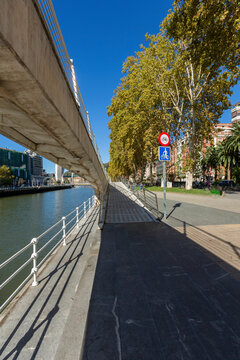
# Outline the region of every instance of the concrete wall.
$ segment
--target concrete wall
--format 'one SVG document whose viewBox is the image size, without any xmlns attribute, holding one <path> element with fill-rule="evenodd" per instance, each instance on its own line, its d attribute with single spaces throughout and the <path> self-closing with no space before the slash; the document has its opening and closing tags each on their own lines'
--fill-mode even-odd
<svg viewBox="0 0 240 360">
<path fill-rule="evenodd" d="M 84 124 L 72 93 L 60 65 L 51 40 L 32 0 L 1 0 L 0 23 L 0 132 L 4 135 L 34 151 L 54 162 L 88 180 L 95 188 L 97 194 L 103 190 L 107 181 Z"/>
</svg>

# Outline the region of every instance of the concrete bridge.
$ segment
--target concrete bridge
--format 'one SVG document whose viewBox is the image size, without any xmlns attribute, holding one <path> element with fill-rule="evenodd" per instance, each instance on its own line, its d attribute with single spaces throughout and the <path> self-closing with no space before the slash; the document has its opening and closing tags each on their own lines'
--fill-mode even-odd
<svg viewBox="0 0 240 360">
<path fill-rule="evenodd" d="M 73 66 L 66 49 L 51 1 L 31 0 L 2 0 L 0 15 L 0 133 L 67 169 L 81 176 L 91 183 L 95 190 L 97 196 L 103 191 L 107 183 L 106 177 L 86 110 L 84 106 L 80 92 L 77 85 Z"/>
</svg>

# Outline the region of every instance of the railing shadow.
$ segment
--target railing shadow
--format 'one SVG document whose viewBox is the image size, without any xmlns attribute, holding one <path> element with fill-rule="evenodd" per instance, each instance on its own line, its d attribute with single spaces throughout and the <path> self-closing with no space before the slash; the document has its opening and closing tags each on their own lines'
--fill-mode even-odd
<svg viewBox="0 0 240 360">
<path fill-rule="evenodd" d="M 207 237 L 212 239 L 218 243 L 217 247 L 218 245 L 221 249 L 221 244 L 227 245 L 234 252 L 236 256 L 240 259 L 240 246 L 234 245 L 230 241 L 224 240 L 224 239 L 196 226 L 185 221 L 179 219 L 173 216 L 170 217 L 176 222 L 179 223 L 179 224 L 181 228 L 182 226 L 184 235 L 189 237 L 190 235 L 188 230 L 194 229 L 200 234 L 200 238 L 202 234 L 203 235 L 207 236 Z M 168 219 L 173 211 L 167 216 Z M 205 248 L 209 251 L 210 251 L 208 247 Z M 215 254 L 213 253 L 213 255 L 217 255 Z"/>
<path fill-rule="evenodd" d="M 59 260 L 54 269 L 51 273 L 40 280 L 43 284 L 38 291 L 36 290 L 37 293 L 34 299 L 17 324 L 3 345 L 0 351 L 0 355 L 1 359 L 6 360 L 10 358 L 17 359 L 23 349 L 33 336 L 37 330 L 44 326 L 40 337 L 33 353 L 30 359 L 35 359 L 41 344 L 53 319 L 59 311 L 59 304 L 61 300 L 78 262 L 83 253 L 83 251 L 94 224 L 98 216 L 98 208 L 95 208 L 87 219 L 86 223 L 83 224 L 75 236 L 73 240 L 68 243 L 66 249 Z M 2 357 L 1 356 L 16 333 L 20 328 L 26 318 L 45 290 L 48 293 L 42 305 L 38 310 L 34 318 L 29 327 L 12 350 Z M 44 319 L 39 324 L 38 322 L 42 314 L 53 295 L 56 287 L 60 286 L 60 282 L 64 274 L 68 269 L 70 265 L 73 265 L 65 281 L 61 286 L 62 287 L 60 293 L 54 302 L 52 308 Z M 50 281 L 56 273 L 60 273 L 52 285 L 47 289 Z M 69 258 L 63 263 L 62 263 L 67 256 Z"/>
<path fill-rule="evenodd" d="M 238 318 L 240 314 L 239 299 L 240 283 L 223 267 L 224 261 L 217 257 L 213 258 L 211 253 L 200 245 L 194 242 L 187 234 L 188 223 L 182 221 L 183 234 L 179 232 L 172 226 L 166 223 L 114 224 L 106 224 L 102 232 L 101 245 L 91 298 L 82 360 L 95 360 L 101 352 L 101 358 L 118 359 L 122 358 L 127 359 L 216 359 L 220 357 L 226 360 L 239 360 L 240 344 L 235 341 L 240 335 L 240 328 Z M 203 231 L 201 236 L 205 237 L 209 233 Z M 110 274 L 106 285 L 106 274 Z"/>
</svg>

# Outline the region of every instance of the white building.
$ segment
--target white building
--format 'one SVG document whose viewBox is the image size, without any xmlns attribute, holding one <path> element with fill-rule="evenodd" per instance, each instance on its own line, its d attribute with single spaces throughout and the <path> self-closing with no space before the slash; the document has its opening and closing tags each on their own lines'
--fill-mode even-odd
<svg viewBox="0 0 240 360">
<path fill-rule="evenodd" d="M 240 121 L 240 102 L 239 102 L 235 104 L 233 109 L 231 110 L 232 116 L 232 123 L 236 123 Z"/>
</svg>

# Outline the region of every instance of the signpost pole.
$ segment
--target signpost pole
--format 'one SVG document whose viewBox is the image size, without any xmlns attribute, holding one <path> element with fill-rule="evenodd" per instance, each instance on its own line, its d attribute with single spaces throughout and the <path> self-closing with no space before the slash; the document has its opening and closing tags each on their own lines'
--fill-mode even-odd
<svg viewBox="0 0 240 360">
<path fill-rule="evenodd" d="M 164 196 L 163 206 L 164 212 L 164 219 L 166 219 L 166 161 L 170 161 L 171 159 L 170 147 L 167 146 L 170 145 L 170 141 L 171 141 L 169 134 L 165 132 L 161 132 L 158 138 L 158 139 L 161 146 L 159 148 L 159 158 L 160 162 L 162 159 L 163 163 L 163 176 Z"/>
<path fill-rule="evenodd" d="M 164 219 L 166 219 L 166 163 L 167 162 L 163 161 L 163 177 L 164 193 L 164 199 L 163 203 L 164 213 Z"/>
</svg>

